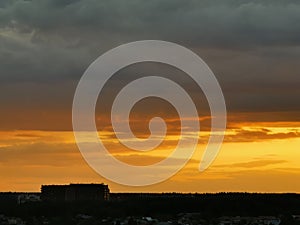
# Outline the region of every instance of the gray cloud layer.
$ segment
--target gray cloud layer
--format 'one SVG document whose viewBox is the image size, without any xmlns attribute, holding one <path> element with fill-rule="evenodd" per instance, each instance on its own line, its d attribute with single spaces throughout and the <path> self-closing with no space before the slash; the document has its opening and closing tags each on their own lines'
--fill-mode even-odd
<svg viewBox="0 0 300 225">
<path fill-rule="evenodd" d="M 42 108 L 51 103 L 54 107 L 66 105 L 70 107 L 72 97 L 56 99 L 57 93 L 69 93 L 74 90 L 76 84 L 83 72 L 92 61 L 101 54 L 113 47 L 131 41 L 145 39 L 160 39 L 176 42 L 190 48 L 201 56 L 214 71 L 224 91 L 229 111 L 300 111 L 298 100 L 300 95 L 300 67 L 299 63 L 300 55 L 300 2 L 296 0 L 254 0 L 250 1 L 240 0 L 163 0 L 144 1 L 134 0 L 123 1 L 116 0 L 0 0 L 0 86 L 4 87 L 1 92 L 0 103 L 13 102 L 15 106 L 27 99 L 34 99 L 33 103 Z M 40 88 L 32 89 L 32 83 L 47 84 L 50 88 L 45 88 L 48 94 L 39 94 Z M 55 85 L 55 90 L 51 90 L 51 85 Z"/>
<path fill-rule="evenodd" d="M 39 34 L 49 34 L 75 38 L 79 37 L 84 38 L 92 34 L 121 34 L 123 39 L 125 35 L 139 37 L 144 35 L 182 41 L 192 41 L 196 44 L 203 43 L 231 45 L 247 45 L 274 44 L 287 45 L 299 43 L 300 26 L 298 22 L 300 18 L 300 3 L 296 0 L 267 0 L 263 1 L 225 0 L 205 0 L 199 1 L 195 0 L 183 1 L 179 0 L 153 1 L 143 1 L 131 0 L 127 1 L 115 0 L 106 0 L 102 1 L 92 0 L 18 0 L 3 1 L 0 13 L 0 19 L 2 27 L 14 27 L 24 32 L 32 30 L 37 30 Z"/>
<path fill-rule="evenodd" d="M 300 44 L 300 1 L 292 0 L 283 1 L 279 0 L 265 1 L 218 0 L 186 1 L 176 0 L 156 1 L 86 0 L 2 0 L 0 6 L 0 35 L 1 81 L 17 79 L 24 79 L 21 74 L 26 73 L 26 79 L 38 80 L 42 77 L 47 80 L 47 77 L 74 77 L 78 78 L 86 66 L 97 56 L 104 51 L 121 43 L 142 39 L 161 39 L 178 42 L 194 49 L 203 48 L 255 49 L 269 46 L 278 48 L 274 50 L 259 52 L 260 56 L 255 60 L 260 61 L 259 57 L 271 59 L 275 56 L 292 59 L 300 56 L 299 49 L 289 49 Z M 232 54 L 228 53 L 223 56 L 230 57 Z M 245 55 L 241 60 L 248 60 Z M 51 66 L 45 70 L 47 64 Z"/>
</svg>

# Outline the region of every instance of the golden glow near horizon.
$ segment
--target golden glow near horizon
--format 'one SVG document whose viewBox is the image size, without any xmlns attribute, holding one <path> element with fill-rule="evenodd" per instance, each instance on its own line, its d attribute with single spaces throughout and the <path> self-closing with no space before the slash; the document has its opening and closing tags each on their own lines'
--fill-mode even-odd
<svg viewBox="0 0 300 225">
<path fill-rule="evenodd" d="M 269 123 L 236 123 L 227 130 L 225 140 L 221 150 L 217 158 L 208 170 L 200 173 L 198 169 L 199 163 L 204 150 L 209 132 L 205 131 L 200 133 L 201 137 L 197 150 L 187 165 L 177 174 L 168 180 L 159 184 L 140 188 L 132 188 L 116 184 L 106 180 L 94 172 L 85 162 L 76 146 L 72 131 L 46 131 L 28 130 L 0 131 L 0 161 L 1 178 L 0 191 L 38 191 L 41 184 L 80 182 L 105 182 L 109 184 L 112 191 L 148 191 L 152 192 L 159 191 L 206 192 L 233 191 L 278 192 L 300 192 L 300 128 L 299 123 Z M 155 163 L 167 157 L 173 150 L 177 142 L 178 135 L 168 135 L 163 144 L 156 149 L 145 153 L 130 151 L 120 145 L 116 139 L 112 137 L 110 132 L 103 131 L 98 134 L 108 146 L 112 149 L 111 153 L 118 159 L 130 164 L 142 166 Z"/>
</svg>

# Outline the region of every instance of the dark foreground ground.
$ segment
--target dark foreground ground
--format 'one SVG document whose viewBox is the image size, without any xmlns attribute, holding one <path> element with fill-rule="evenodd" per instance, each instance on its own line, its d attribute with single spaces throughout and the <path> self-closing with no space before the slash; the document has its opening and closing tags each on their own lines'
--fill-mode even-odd
<svg viewBox="0 0 300 225">
<path fill-rule="evenodd" d="M 4 194 L 0 194 L 0 224 L 33 225 L 47 224 L 51 225 L 70 224 L 87 224 L 94 225 L 98 224 L 109 225 L 136 225 L 140 224 L 147 225 L 176 225 L 229 224 L 263 224 L 274 225 L 278 224 L 285 225 L 299 225 L 300 205 L 300 195 L 296 194 L 259 194 L 237 193 L 201 194 L 120 194 L 115 193 L 111 195 L 110 201 L 104 202 L 45 202 L 41 201 L 33 202 L 26 202 L 14 201 L 13 199 L 17 200 L 16 193 Z"/>
</svg>

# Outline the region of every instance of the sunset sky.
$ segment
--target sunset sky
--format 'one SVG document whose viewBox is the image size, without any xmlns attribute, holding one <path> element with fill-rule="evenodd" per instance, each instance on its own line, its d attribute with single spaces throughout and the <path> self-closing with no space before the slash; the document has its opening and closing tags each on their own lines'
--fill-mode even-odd
<svg viewBox="0 0 300 225">
<path fill-rule="evenodd" d="M 300 2 L 296 0 L 200 0 L 166 0 L 162 1 L 114 0 L 0 0 L 0 191 L 40 191 L 40 184 L 96 183 L 107 182 L 112 192 L 220 192 L 225 191 L 270 192 L 300 192 L 300 103 Z M 169 66 L 156 63 L 143 63 L 130 66 L 116 73 L 107 83 L 97 105 L 95 118 L 99 134 L 105 144 L 116 158 L 130 164 L 143 166 L 155 163 L 167 157 L 177 144 L 180 128 L 180 122 L 176 110 L 165 101 L 153 98 L 142 100 L 133 108 L 131 118 L 132 131 L 139 137 L 149 136 L 148 123 L 151 118 L 161 116 L 167 122 L 168 132 L 162 144 L 152 151 L 142 153 L 127 149 L 116 140 L 109 119 L 110 108 L 114 98 L 124 85 L 142 76 L 160 75 L 172 79 L 185 88 L 195 102 L 200 117 L 187 119 L 200 121 L 201 127 L 198 148 L 190 161 L 178 174 L 161 183 L 144 187 L 130 187 L 117 184 L 103 178 L 89 167 L 82 157 L 75 141 L 72 128 L 72 102 L 76 87 L 83 73 L 96 58 L 112 48 L 124 43 L 145 39 L 165 40 L 183 45 L 198 54 L 208 65 L 217 77 L 224 94 L 228 114 L 226 136 L 218 157 L 206 171 L 199 172 L 198 167 L 210 134 L 210 113 L 204 94 L 183 72 Z"/>
</svg>

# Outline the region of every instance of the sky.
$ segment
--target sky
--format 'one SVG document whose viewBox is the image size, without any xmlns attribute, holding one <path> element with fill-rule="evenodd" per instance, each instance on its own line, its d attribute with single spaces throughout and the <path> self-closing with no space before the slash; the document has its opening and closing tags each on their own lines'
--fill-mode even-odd
<svg viewBox="0 0 300 225">
<path fill-rule="evenodd" d="M 300 192 L 300 87 L 300 2 L 296 0 L 186 0 L 143 1 L 139 0 L 0 0 L 0 191 L 40 191 L 40 184 L 93 183 L 108 183 L 112 192 L 212 192 L 233 191 L 266 192 Z M 113 133 L 109 119 L 109 110 L 115 96 L 125 85 L 142 76 L 161 75 L 173 79 L 188 91 L 197 106 L 199 117 L 191 119 L 200 121 L 201 126 L 200 139 L 196 152 L 184 168 L 174 176 L 161 183 L 144 187 L 131 187 L 118 184 L 105 179 L 90 168 L 81 155 L 75 141 L 72 129 L 72 103 L 77 84 L 85 70 L 98 56 L 121 44 L 145 39 L 150 40 L 163 40 L 177 43 L 190 49 L 201 57 L 213 71 L 224 93 L 228 115 L 225 139 L 218 157 L 206 171 L 198 172 L 198 166 L 210 133 L 210 113 L 205 97 L 200 89 L 180 71 L 169 66 L 153 63 L 132 65 L 116 73 L 107 83 L 97 104 L 95 117 L 100 137 L 116 158 L 130 164 L 143 166 L 158 162 L 168 156 L 178 141 L 180 123 L 176 110 L 167 102 L 157 99 L 143 99 L 132 109 L 132 130 L 139 138 L 149 136 L 148 121 L 158 115 L 166 120 L 168 127 L 167 135 L 162 144 L 152 151 L 143 153 L 132 151 L 120 144 Z"/>
</svg>

